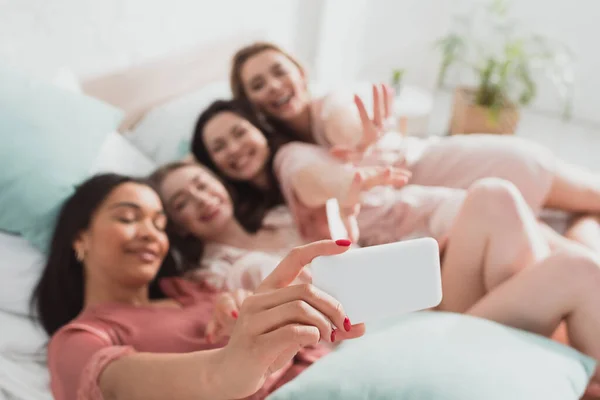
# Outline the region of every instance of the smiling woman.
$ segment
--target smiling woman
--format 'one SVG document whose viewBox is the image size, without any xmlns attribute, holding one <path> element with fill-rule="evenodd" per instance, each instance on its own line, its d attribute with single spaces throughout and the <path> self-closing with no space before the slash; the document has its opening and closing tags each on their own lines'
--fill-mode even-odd
<svg viewBox="0 0 600 400">
<path fill-rule="evenodd" d="M 285 141 L 281 140 L 270 140 L 268 132 L 261 132 L 262 124 L 239 103 L 234 101 L 218 100 L 211 104 L 198 118 L 191 147 L 196 160 L 213 171 L 218 171 L 223 168 L 229 172 L 222 177 L 227 187 L 232 188 L 231 192 L 237 194 L 234 198 L 236 217 L 248 232 L 255 232 L 259 229 L 268 210 L 283 203 L 283 196 L 273 170 L 273 155 Z"/>
<path fill-rule="evenodd" d="M 112 174 L 105 174 L 93 178 L 79 187 L 76 195 L 72 196 L 65 204 L 56 227 L 46 267 L 35 291 L 38 309 L 42 324 L 48 333 L 52 333 L 75 317 L 85 305 L 91 305 L 104 300 L 114 294 L 110 282 L 121 282 L 123 286 L 134 285 L 143 282 L 151 282 L 146 289 L 132 295 L 132 300 L 139 302 L 146 298 L 160 298 L 165 296 L 152 278 L 156 276 L 173 276 L 179 272 L 170 258 L 163 266 L 163 259 L 167 256 L 168 240 L 165 232 L 166 218 L 160 200 L 153 189 L 144 181 Z"/>
<path fill-rule="evenodd" d="M 225 286 L 230 289 L 240 288 L 253 289 L 291 248 L 304 243 L 297 231 L 290 215 L 284 207 L 278 207 L 268 213 L 257 230 L 250 232 L 234 214 L 233 199 L 221 181 L 204 167 L 194 163 L 178 162 L 162 166 L 149 178 L 156 187 L 165 204 L 170 223 L 168 229 L 173 246 L 179 251 L 189 266 L 196 269 L 192 276 L 202 281 L 209 282 L 219 290 Z"/>
<path fill-rule="evenodd" d="M 165 230 L 166 219 L 161 200 L 156 192 L 147 182 L 111 174 L 94 176 L 81 185 L 62 207 L 47 263 L 33 297 L 44 329 L 51 337 L 47 353 L 54 399 L 182 399 L 245 398 L 260 399 L 297 375 L 307 366 L 328 351 L 317 344 L 321 339 L 328 342 L 363 335 L 365 327 L 349 325 L 340 303 L 315 288 L 305 286 L 287 287 L 301 273 L 306 261 L 319 255 L 340 254 L 349 246 L 329 241 L 299 249 L 257 289 L 258 295 L 240 291 L 230 294 L 217 294 L 200 285 L 176 277 L 177 271 L 163 263 L 170 246 Z M 198 217 L 217 229 L 229 203 L 224 189 L 190 168 L 181 172 L 190 179 L 170 193 L 173 205 L 196 198 L 200 199 Z M 299 309 L 292 306 L 304 300 L 308 306 Z M 150 287 L 157 282 L 157 292 L 153 295 Z M 343 330 L 336 334 L 331 322 Z M 229 324 L 215 329 L 226 318 Z M 225 335 L 231 337 L 227 344 L 222 340 Z M 255 354 L 265 355 L 260 361 Z"/>
</svg>

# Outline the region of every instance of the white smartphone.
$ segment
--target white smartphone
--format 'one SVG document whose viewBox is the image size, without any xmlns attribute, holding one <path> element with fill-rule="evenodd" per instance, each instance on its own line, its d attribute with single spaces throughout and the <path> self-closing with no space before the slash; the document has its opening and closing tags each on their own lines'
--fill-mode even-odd
<svg viewBox="0 0 600 400">
<path fill-rule="evenodd" d="M 331 256 L 319 256 L 312 261 L 310 267 L 314 285 L 339 300 L 352 323 L 372 322 L 438 306 L 442 299 L 442 292 L 439 248 L 436 240 L 432 238 L 421 238 L 388 244 L 348 250 L 342 254 Z"/>
<path fill-rule="evenodd" d="M 347 230 L 341 216 L 340 210 L 339 203 L 336 198 L 329 198 L 326 203 L 326 212 L 330 236 L 332 240 L 343 239 L 348 239 L 349 237 Z"/>
</svg>

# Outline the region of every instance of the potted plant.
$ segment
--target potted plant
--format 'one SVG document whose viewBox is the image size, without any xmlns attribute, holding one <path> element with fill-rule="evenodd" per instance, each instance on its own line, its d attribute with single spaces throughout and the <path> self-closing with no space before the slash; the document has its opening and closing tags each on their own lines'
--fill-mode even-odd
<svg viewBox="0 0 600 400">
<path fill-rule="evenodd" d="M 401 91 L 402 87 L 403 79 L 405 73 L 405 69 L 401 68 L 396 68 L 392 70 L 391 86 L 394 90 L 396 95 L 399 95 Z"/>
<path fill-rule="evenodd" d="M 523 32 L 508 14 L 508 2 L 504 0 L 495 0 L 485 4 L 478 3 L 468 14 L 455 16 L 454 26 L 447 35 L 438 40 L 436 44 L 442 55 L 442 62 L 438 79 L 438 87 L 444 87 L 450 70 L 456 70 L 460 73 L 461 81 L 468 79 L 470 83 L 458 85 L 455 90 L 450 133 L 490 133 L 507 134 L 514 133 L 518 123 L 520 107 L 528 105 L 536 98 L 538 79 L 544 75 L 550 78 L 563 102 L 563 116 L 569 119 L 571 112 L 571 103 L 573 74 L 572 70 L 573 58 L 569 49 L 542 36 Z"/>
</svg>

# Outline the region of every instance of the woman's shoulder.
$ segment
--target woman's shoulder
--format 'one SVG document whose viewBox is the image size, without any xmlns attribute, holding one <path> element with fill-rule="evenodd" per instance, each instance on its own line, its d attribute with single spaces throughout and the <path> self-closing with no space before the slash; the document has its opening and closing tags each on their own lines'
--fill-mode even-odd
<svg viewBox="0 0 600 400">
<path fill-rule="evenodd" d="M 49 347 L 61 347 L 66 343 L 75 341 L 79 341 L 79 339 L 84 338 L 89 342 L 94 342 L 108 346 L 113 345 L 117 343 L 117 338 L 113 335 L 110 323 L 107 322 L 103 316 L 115 312 L 111 312 L 112 307 L 108 305 L 105 307 L 100 307 L 83 310 L 75 319 L 65 325 L 55 332 L 50 341 Z"/>
</svg>

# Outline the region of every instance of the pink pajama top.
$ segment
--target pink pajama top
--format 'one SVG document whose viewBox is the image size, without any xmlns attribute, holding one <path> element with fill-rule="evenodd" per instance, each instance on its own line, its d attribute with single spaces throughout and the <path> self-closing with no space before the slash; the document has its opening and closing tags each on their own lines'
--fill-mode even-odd
<svg viewBox="0 0 600 400">
<path fill-rule="evenodd" d="M 411 183 L 417 185 L 446 187 L 460 189 L 467 189 L 478 180 L 489 177 L 501 178 L 514 184 L 535 213 L 539 212 L 544 206 L 553 182 L 557 163 L 557 159 L 549 149 L 537 142 L 514 135 L 471 134 L 465 135 L 419 137 L 403 136 L 391 130 L 385 134 L 374 147 L 388 151 L 372 156 L 367 155 L 360 164 L 391 165 L 408 168 L 412 173 Z M 312 132 L 315 142 L 326 149 L 330 147 L 326 135 L 325 123 L 331 114 L 340 108 L 355 108 L 351 92 L 336 92 L 314 100 L 311 105 Z M 363 99 L 366 105 L 370 105 L 372 100 L 367 96 Z M 360 119 L 356 111 L 356 126 L 360 126 Z M 355 134 L 360 137 L 362 131 Z"/>
<path fill-rule="evenodd" d="M 358 215 L 358 223 L 360 230 L 360 244 L 366 246 L 386 243 L 418 237 L 430 236 L 440 240 L 444 238 L 460 208 L 466 192 L 462 190 L 438 187 L 429 187 L 414 185 L 408 185 L 400 189 L 385 187 L 375 188 L 363 194 L 361 201 L 361 209 Z M 299 226 L 304 226 L 307 231 L 313 225 L 311 221 L 304 219 L 306 207 L 301 204 L 291 184 L 291 178 L 298 170 L 313 163 L 326 162 L 338 162 L 330 157 L 326 150 L 315 145 L 298 142 L 293 142 L 282 147 L 275 156 L 274 169 L 279 180 L 285 199 Z"/>
<path fill-rule="evenodd" d="M 103 397 L 99 387 L 99 379 L 105 367 L 115 360 L 136 352 L 169 353 L 185 353 L 221 347 L 226 343 L 209 344 L 204 337 L 204 332 L 213 310 L 216 295 L 202 290 L 198 284 L 178 278 L 166 278 L 161 281 L 161 286 L 168 296 L 180 304 L 182 308 L 168 307 L 137 306 L 115 303 L 98 305 L 86 308 L 78 317 L 55 333 L 51 339 L 48 349 L 48 362 L 51 378 L 51 389 L 55 400 L 72 400 L 76 399 L 101 400 Z M 291 380 L 312 363 L 329 351 L 324 347 L 319 346 L 301 350 L 293 361 L 270 377 L 262 388 L 249 399 L 262 399 L 285 383 Z"/>
<path fill-rule="evenodd" d="M 213 242 L 206 243 L 203 256 L 198 268 L 190 272 L 188 276 L 192 280 L 204 282 L 213 289 L 220 291 L 230 291 L 237 289 L 255 290 L 266 276 L 273 270 L 292 248 L 305 244 L 297 228 L 294 218 L 286 206 L 278 206 L 267 213 L 264 220 L 262 229 L 269 229 L 275 231 L 277 235 L 285 239 L 287 246 L 276 251 L 262 251 L 257 249 L 251 250 L 244 248 Z M 265 243 L 264 248 L 268 248 L 269 244 Z"/>
<path fill-rule="evenodd" d="M 493 177 L 505 179 L 515 184 L 534 211 L 538 212 L 542 207 L 551 187 L 556 160 L 549 150 L 536 143 L 512 136 L 484 135 L 459 135 L 451 137 L 432 137 L 428 138 L 404 137 L 395 132 L 388 132 L 376 145 L 382 149 L 389 151 L 365 157 L 359 165 L 392 165 L 409 169 L 413 175 L 408 185 L 400 189 L 385 187 L 376 188 L 363 195 L 358 221 L 361 245 L 372 245 L 425 236 L 429 236 L 444 241 L 469 187 L 480 178 Z M 323 215 L 325 210 L 309 210 L 300 203 L 291 183 L 291 177 L 299 170 L 313 163 L 341 163 L 327 153 L 330 146 L 325 134 L 325 120 L 339 107 L 354 107 L 351 93 L 334 93 L 313 101 L 311 106 L 312 130 L 316 145 L 298 142 L 293 142 L 282 147 L 275 156 L 274 171 L 279 181 L 287 203 L 290 208 L 303 235 L 316 225 L 306 216 Z"/>
</svg>

